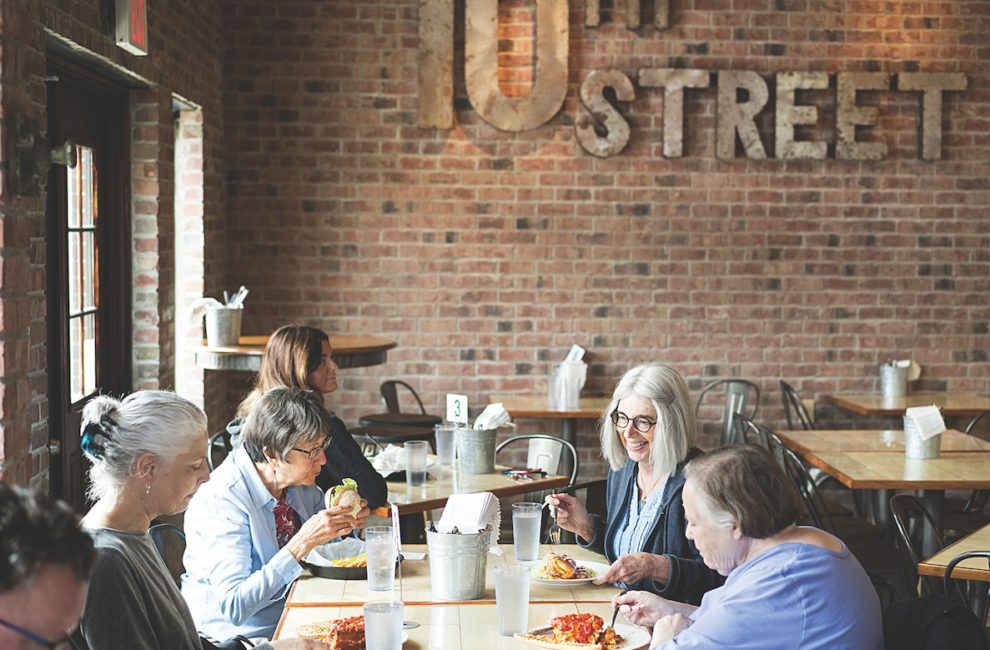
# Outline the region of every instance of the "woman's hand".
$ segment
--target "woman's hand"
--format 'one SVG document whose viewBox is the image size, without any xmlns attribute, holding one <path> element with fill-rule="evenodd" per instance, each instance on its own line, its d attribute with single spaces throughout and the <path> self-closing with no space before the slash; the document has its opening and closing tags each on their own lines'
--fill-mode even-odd
<svg viewBox="0 0 990 650">
<path fill-rule="evenodd" d="M 690 626 L 692 622 L 690 618 L 680 613 L 676 613 L 662 618 L 655 624 L 650 647 L 654 648 L 672 639 L 683 630 Z"/>
<path fill-rule="evenodd" d="M 289 541 L 286 546 L 297 561 L 301 561 L 312 549 L 331 540 L 351 533 L 359 521 L 362 526 L 368 514 L 367 508 L 363 507 L 357 517 L 351 516 L 347 507 L 338 506 L 332 508 L 319 511 L 302 524 L 301 528 Z"/>
<path fill-rule="evenodd" d="M 546 497 L 546 502 L 550 504 L 552 514 L 560 527 L 576 534 L 588 541 L 593 540 L 595 533 L 594 521 L 586 509 L 574 496 L 563 494 L 551 494 Z"/>
<path fill-rule="evenodd" d="M 363 499 L 361 501 L 361 509 L 354 517 L 353 529 L 363 529 L 365 525 L 366 520 L 370 513 L 367 500 Z"/>
<path fill-rule="evenodd" d="M 644 552 L 637 552 L 621 556 L 612 564 L 606 572 L 598 576 L 593 582 L 598 585 L 619 582 L 632 585 L 646 578 L 651 578 L 665 585 L 669 577 L 670 568 L 668 557 Z"/>
<path fill-rule="evenodd" d="M 620 612 L 632 623 L 643 626 L 651 626 L 664 617 L 676 614 L 688 615 L 697 608 L 687 604 L 668 600 L 652 593 L 641 591 L 631 591 L 613 598 L 612 603 L 614 607 L 618 607 Z"/>
</svg>

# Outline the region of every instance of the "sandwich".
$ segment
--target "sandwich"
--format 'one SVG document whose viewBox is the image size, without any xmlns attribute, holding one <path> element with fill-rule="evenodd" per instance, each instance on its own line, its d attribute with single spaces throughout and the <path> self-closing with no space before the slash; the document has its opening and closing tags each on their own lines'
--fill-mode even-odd
<svg viewBox="0 0 990 650">
<path fill-rule="evenodd" d="M 350 508 L 350 516 L 356 516 L 362 507 L 362 501 L 358 489 L 357 483 L 352 478 L 344 478 L 342 484 L 335 486 L 326 492 L 325 498 L 325 502 L 328 509 L 338 506 L 342 506 L 346 508 Z"/>
</svg>

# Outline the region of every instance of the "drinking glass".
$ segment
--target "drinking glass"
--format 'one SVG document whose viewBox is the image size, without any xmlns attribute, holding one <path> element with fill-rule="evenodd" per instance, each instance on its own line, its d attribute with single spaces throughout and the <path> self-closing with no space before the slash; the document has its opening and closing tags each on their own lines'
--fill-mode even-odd
<svg viewBox="0 0 990 650">
<path fill-rule="evenodd" d="M 499 635 L 508 636 L 527 631 L 530 582 L 530 566 L 524 564 L 496 565 L 495 570 L 496 603 Z"/>
<path fill-rule="evenodd" d="M 368 587 L 369 591 L 389 591 L 393 590 L 397 555 L 392 526 L 381 526 L 365 528 L 365 549 L 367 553 L 367 563 Z"/>
<path fill-rule="evenodd" d="M 534 561 L 539 559 L 539 536 L 542 518 L 542 504 L 533 502 L 521 502 L 512 504 L 513 535 L 516 561 Z"/>
<path fill-rule="evenodd" d="M 455 445 L 454 436 L 457 426 L 456 424 L 438 424 L 434 426 L 435 432 L 435 442 L 437 457 L 437 462 L 442 466 L 452 466 L 455 454 Z"/>
<path fill-rule="evenodd" d="M 401 650 L 403 625 L 403 603 L 399 601 L 372 601 L 365 604 L 363 608 L 365 627 L 366 647 L 376 650 Z"/>
<path fill-rule="evenodd" d="M 404 448 L 406 472 L 406 479 L 407 487 L 415 487 L 422 486 L 425 482 L 427 458 L 427 447 L 428 443 L 425 441 L 411 441 L 404 443 Z"/>
</svg>

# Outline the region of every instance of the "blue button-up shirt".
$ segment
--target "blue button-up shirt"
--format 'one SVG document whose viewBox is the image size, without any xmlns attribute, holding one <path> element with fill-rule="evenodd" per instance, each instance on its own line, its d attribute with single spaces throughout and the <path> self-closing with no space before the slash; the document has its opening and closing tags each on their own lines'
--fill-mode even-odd
<svg viewBox="0 0 990 650">
<path fill-rule="evenodd" d="M 199 630 L 219 639 L 227 639 L 239 634 L 251 638 L 272 636 L 284 606 L 289 586 L 304 570 L 286 548 L 278 549 L 273 511 L 277 501 L 264 485 L 256 468 L 243 448 L 238 448 L 212 473 L 210 481 L 203 485 L 193 498 L 185 515 L 186 549 L 184 556 L 185 573 L 182 577 L 182 592 L 191 610 Z M 317 486 L 295 486 L 287 489 L 285 497 L 304 522 L 324 507 L 323 493 Z"/>
</svg>

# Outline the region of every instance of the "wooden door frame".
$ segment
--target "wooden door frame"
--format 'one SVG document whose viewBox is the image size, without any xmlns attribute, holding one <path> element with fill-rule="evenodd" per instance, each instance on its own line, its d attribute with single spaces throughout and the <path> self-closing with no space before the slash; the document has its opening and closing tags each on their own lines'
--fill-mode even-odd
<svg viewBox="0 0 990 650">
<path fill-rule="evenodd" d="M 97 350 L 97 384 L 101 392 L 120 395 L 130 391 L 132 386 L 132 310 L 130 171 L 130 114 L 127 88 L 74 61 L 49 50 L 47 63 L 49 77 L 59 77 L 51 83 L 73 86 L 110 99 L 111 108 L 103 113 L 101 124 L 110 147 L 100 153 L 98 187 L 100 199 L 100 219 L 97 225 L 97 241 L 100 252 L 97 270 L 100 310 L 96 324 Z M 46 224 L 48 251 L 46 282 L 49 440 L 59 447 L 61 454 L 52 457 L 49 469 L 51 494 L 64 498 L 84 486 L 65 486 L 64 476 L 68 475 L 69 452 L 76 447 L 67 443 L 78 431 L 67 431 L 63 411 L 69 407 L 68 348 L 52 349 L 52 342 L 68 341 L 67 322 L 66 226 L 51 215 L 65 213 L 65 193 L 59 183 L 64 184 L 65 168 L 53 166 L 50 172 Z M 60 109 L 54 92 L 50 91 L 48 100 L 49 122 L 49 140 L 60 135 L 55 125 Z M 110 182 L 117 178 L 124 182 Z"/>
</svg>

